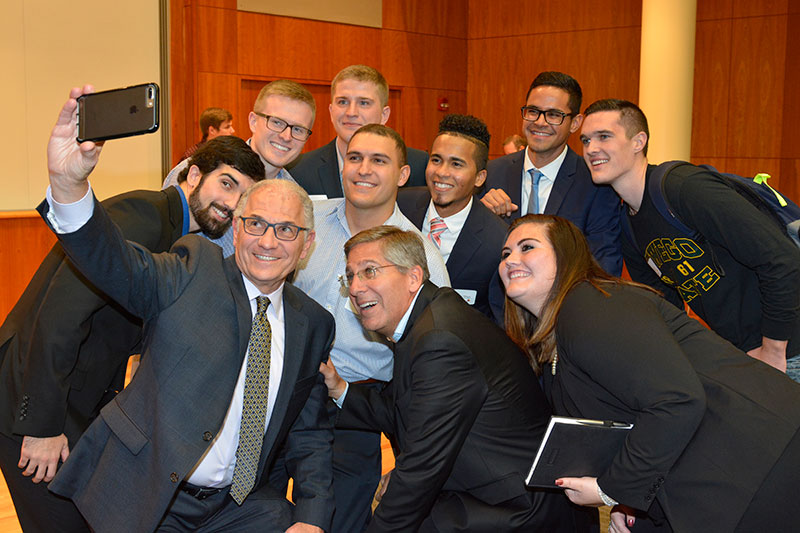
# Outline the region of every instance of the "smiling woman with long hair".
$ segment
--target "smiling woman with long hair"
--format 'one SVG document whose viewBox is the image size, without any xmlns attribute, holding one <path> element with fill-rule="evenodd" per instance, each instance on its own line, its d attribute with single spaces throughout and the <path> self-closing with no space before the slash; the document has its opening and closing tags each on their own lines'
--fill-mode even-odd
<svg viewBox="0 0 800 533">
<path fill-rule="evenodd" d="M 582 233 L 568 220 L 547 215 L 529 215 L 514 221 L 509 230 L 499 269 L 506 291 L 506 326 L 509 336 L 527 352 L 556 414 L 631 423 L 635 424 L 609 468 L 598 477 L 562 478 L 556 481 L 574 503 L 589 506 L 613 504 L 611 531 L 785 531 L 797 526 L 796 509 L 800 501 L 795 487 L 800 464 L 800 387 L 780 372 L 746 355 L 686 315 L 649 288 L 607 275 L 593 259 Z"/>
</svg>

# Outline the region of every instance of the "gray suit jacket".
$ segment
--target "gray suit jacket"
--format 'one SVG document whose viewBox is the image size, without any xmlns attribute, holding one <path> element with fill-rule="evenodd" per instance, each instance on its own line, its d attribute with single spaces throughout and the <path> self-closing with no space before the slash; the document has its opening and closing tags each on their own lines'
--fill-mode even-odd
<svg viewBox="0 0 800 533">
<path fill-rule="evenodd" d="M 290 171 L 293 178 L 311 195 L 325 195 L 329 198 L 338 198 L 343 197 L 343 193 L 339 174 L 336 150 L 336 137 L 331 142 L 317 149 L 303 155 L 292 164 Z M 412 148 L 407 148 L 407 159 L 412 171 L 405 186 L 425 186 L 425 172 L 429 155 L 426 152 Z"/>
<path fill-rule="evenodd" d="M 91 220 L 76 232 L 58 236 L 73 263 L 99 288 L 145 322 L 141 365 L 130 385 L 106 406 L 75 447 L 49 488 L 54 492 L 72 499 L 95 531 L 150 531 L 156 528 L 180 484 L 210 446 L 225 417 L 248 345 L 252 317 L 242 277 L 233 256 L 223 260 L 220 248 L 195 235 L 181 238 L 168 254 L 153 255 L 137 245 L 125 242 L 98 202 Z M 332 514 L 331 430 L 325 408 L 327 392 L 318 371 L 319 363 L 327 358 L 335 330 L 331 315 L 292 285 L 284 285 L 285 333 L 285 361 L 277 399 L 264 439 L 260 467 L 251 498 L 284 498 L 288 476 L 294 478 L 295 519 L 327 528 Z M 39 208 L 44 216 L 48 208 L 45 201 Z"/>
</svg>

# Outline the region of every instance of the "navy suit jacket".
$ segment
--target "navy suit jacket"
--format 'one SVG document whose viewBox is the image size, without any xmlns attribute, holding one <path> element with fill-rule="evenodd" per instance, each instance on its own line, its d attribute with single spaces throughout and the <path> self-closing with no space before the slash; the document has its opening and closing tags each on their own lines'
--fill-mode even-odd
<svg viewBox="0 0 800 533">
<path fill-rule="evenodd" d="M 158 525 L 180 485 L 212 443 L 225 418 L 248 345 L 252 316 L 241 273 L 233 256 L 223 260 L 221 248 L 198 236 L 189 235 L 177 241 L 168 254 L 154 254 L 125 240 L 98 202 L 92 218 L 74 233 L 60 234 L 58 239 L 76 267 L 101 290 L 145 322 L 141 365 L 129 386 L 106 405 L 78 443 L 50 485 L 50 491 L 72 499 L 95 532 L 152 531 Z M 332 512 L 332 430 L 325 406 L 327 392 L 319 372 L 319 363 L 327 359 L 334 334 L 333 317 L 298 289 L 286 283 L 283 292 L 285 335 L 284 368 L 278 391 L 275 406 L 266 430 L 255 486 L 248 498 L 267 499 L 284 498 L 289 475 L 294 479 L 294 519 L 328 529 Z M 45 201 L 39 208 L 44 217 L 49 207 Z"/>
<path fill-rule="evenodd" d="M 475 198 L 470 211 L 453 248 L 446 264 L 452 287 L 456 289 L 476 290 L 475 308 L 488 316 L 492 316 L 489 304 L 489 288 L 490 284 L 500 289 L 497 269 L 500 261 L 500 254 L 505 238 L 508 226 L 502 219 L 493 213 Z M 402 212 L 421 231 L 431 198 L 429 191 L 425 186 L 398 190 L 397 202 Z"/>
<path fill-rule="evenodd" d="M 622 257 L 619 219 L 621 208 L 620 199 L 611 187 L 606 185 L 598 186 L 593 183 L 589 170 L 582 158 L 569 147 L 566 157 L 558 173 L 543 213 L 564 217 L 574 223 L 586 237 L 591 251 L 599 263 L 608 273 L 618 276 L 622 271 Z M 510 215 L 512 220 L 521 217 L 522 178 L 525 150 L 489 161 L 487 168 L 487 176 L 481 196 L 491 189 L 502 189 L 519 208 Z"/>
<path fill-rule="evenodd" d="M 336 149 L 336 137 L 331 142 L 321 147 L 302 155 L 290 168 L 291 176 L 311 195 L 325 195 L 329 198 L 342 198 L 343 194 L 339 173 Z M 407 148 L 407 159 L 412 171 L 405 186 L 425 186 L 425 171 L 427 164 L 428 156 L 426 152 L 412 148 Z"/>
</svg>

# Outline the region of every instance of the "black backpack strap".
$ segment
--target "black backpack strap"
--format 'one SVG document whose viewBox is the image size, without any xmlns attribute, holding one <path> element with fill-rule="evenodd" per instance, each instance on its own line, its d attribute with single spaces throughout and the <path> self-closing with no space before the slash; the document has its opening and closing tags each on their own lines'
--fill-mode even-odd
<svg viewBox="0 0 800 533">
<path fill-rule="evenodd" d="M 698 235 L 697 231 L 687 226 L 677 215 L 670 205 L 666 197 L 665 190 L 665 181 L 668 175 L 674 170 L 679 167 L 686 166 L 695 166 L 688 162 L 677 160 L 662 163 L 656 166 L 651 173 L 648 188 L 648 193 L 654 205 L 663 218 L 669 222 L 672 226 L 685 235 L 695 237 Z"/>
</svg>

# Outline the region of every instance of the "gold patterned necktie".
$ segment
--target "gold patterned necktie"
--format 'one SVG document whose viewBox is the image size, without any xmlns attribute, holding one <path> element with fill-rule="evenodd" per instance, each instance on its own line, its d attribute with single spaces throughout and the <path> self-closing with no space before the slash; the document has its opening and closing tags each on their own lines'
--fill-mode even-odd
<svg viewBox="0 0 800 533">
<path fill-rule="evenodd" d="M 250 492 L 254 485 L 262 447 L 268 401 L 269 370 L 270 372 L 271 328 L 267 318 L 267 311 L 270 301 L 266 296 L 258 296 L 257 301 L 257 311 L 252 327 L 248 348 L 243 404 L 238 446 L 235 454 L 236 460 L 230 492 L 231 496 L 240 506 Z"/>
</svg>

